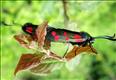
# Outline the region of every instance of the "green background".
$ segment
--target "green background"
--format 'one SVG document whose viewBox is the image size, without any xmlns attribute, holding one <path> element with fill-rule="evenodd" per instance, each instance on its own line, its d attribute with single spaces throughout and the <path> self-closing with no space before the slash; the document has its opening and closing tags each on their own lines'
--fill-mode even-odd
<svg viewBox="0 0 116 80">
<path fill-rule="evenodd" d="M 17 25 L 9 26 L 2 24 L 4 22 L 8 24 L 12 24 L 14 20 L 14 22 L 22 25 L 28 22 L 35 24 L 39 24 L 43 22 L 45 20 L 49 20 L 49 25 L 50 25 L 56 28 L 66 28 L 70 30 L 81 31 L 85 31 L 92 35 L 92 36 L 105 35 L 113 35 L 116 31 L 116 2 L 114 1 L 68 1 L 67 6 L 67 12 L 70 20 L 69 23 L 70 27 L 64 27 L 64 23 L 63 6 L 62 1 L 34 1 L 28 0 L 30 1 L 0 1 L 1 5 L 1 28 L 0 26 L 1 32 L 1 61 L 1 72 L 2 70 L 1 76 L 1 80 L 116 80 L 116 42 L 114 42 L 106 40 L 101 40 L 103 39 L 96 40 L 93 46 L 95 47 L 99 54 L 95 56 L 91 55 L 83 54 L 77 57 L 81 59 L 77 61 L 73 61 L 74 64 L 68 65 L 68 68 L 64 66 L 59 70 L 53 72 L 46 76 L 33 75 L 33 74 L 26 72 L 19 72 L 16 77 L 13 74 L 14 71 L 20 57 L 22 53 L 29 53 L 33 51 L 24 48 L 19 45 L 17 41 L 13 38 L 14 35 L 22 32 L 21 30 L 21 26 Z M 54 45 L 53 43 L 52 49 L 58 53 L 58 55 L 63 55 L 66 49 L 66 45 Z M 77 63 L 80 62 L 79 64 Z"/>
</svg>

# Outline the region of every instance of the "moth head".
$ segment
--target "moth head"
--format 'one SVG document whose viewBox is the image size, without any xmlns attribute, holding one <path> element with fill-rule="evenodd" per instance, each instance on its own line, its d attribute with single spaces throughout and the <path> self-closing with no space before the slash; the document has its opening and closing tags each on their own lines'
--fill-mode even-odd
<svg viewBox="0 0 116 80">
<path fill-rule="evenodd" d="M 27 23 L 22 26 L 22 30 L 28 34 L 32 35 L 35 31 L 37 27 L 37 25 L 33 25 L 32 23 Z"/>
</svg>

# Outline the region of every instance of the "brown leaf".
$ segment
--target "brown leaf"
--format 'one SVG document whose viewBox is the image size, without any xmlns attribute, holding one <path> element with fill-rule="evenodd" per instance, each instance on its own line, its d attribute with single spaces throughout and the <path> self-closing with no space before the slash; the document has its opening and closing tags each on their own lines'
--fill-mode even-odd
<svg viewBox="0 0 116 80">
<path fill-rule="evenodd" d="M 35 65 L 40 62 L 41 57 L 42 59 L 42 53 L 41 55 L 33 54 L 22 54 L 22 56 L 21 56 L 16 68 L 14 74 L 15 75 L 18 71 L 23 70 L 30 68 L 34 65 Z"/>
<path fill-rule="evenodd" d="M 50 55 L 45 57 L 41 59 L 40 64 L 39 62 L 38 66 L 31 68 L 30 71 L 37 74 L 47 74 L 53 71 L 53 70 L 57 70 L 55 69 L 60 68 L 60 66 L 64 65 L 62 64 L 63 62 L 63 58 L 51 52 L 50 51 Z"/>
<path fill-rule="evenodd" d="M 33 41 L 33 40 L 30 35 L 22 34 L 18 34 L 20 35 L 15 35 L 14 37 L 22 46 L 30 49 L 31 42 Z"/>
<path fill-rule="evenodd" d="M 46 34 L 47 34 L 46 28 L 48 27 L 48 21 L 45 21 L 40 25 L 39 26 L 36 30 L 37 39 L 38 43 L 38 45 L 40 48 L 43 47 Z"/>
<path fill-rule="evenodd" d="M 49 50 L 51 46 L 51 42 L 45 39 L 44 44 L 44 48 L 47 50 Z"/>
<path fill-rule="evenodd" d="M 73 58 L 83 52 L 91 52 L 97 54 L 97 52 L 92 46 L 88 45 L 84 47 L 80 46 L 81 47 L 74 46 L 74 48 L 68 53 L 67 54 L 65 57 L 68 61 L 69 60 Z"/>
<path fill-rule="evenodd" d="M 47 73 L 52 71 L 53 69 L 54 67 L 55 69 L 55 65 L 57 68 L 57 64 L 61 63 L 62 61 L 63 63 L 63 59 L 55 54 L 51 52 L 49 57 L 48 55 L 44 53 L 34 54 L 23 54 L 20 59 L 18 64 L 15 70 L 14 75 L 19 71 L 23 70 L 27 70 L 27 69 L 34 73 L 38 73 L 39 74 L 40 73 L 47 74 Z"/>
<path fill-rule="evenodd" d="M 57 69 L 57 67 L 61 68 L 59 67 L 63 65 L 63 61 L 55 59 L 56 58 L 49 57 L 47 58 L 44 58 L 46 59 L 42 60 L 40 64 L 38 64 L 38 66 L 31 68 L 30 71 L 37 74 L 47 74 L 51 72 L 56 69 Z"/>
</svg>

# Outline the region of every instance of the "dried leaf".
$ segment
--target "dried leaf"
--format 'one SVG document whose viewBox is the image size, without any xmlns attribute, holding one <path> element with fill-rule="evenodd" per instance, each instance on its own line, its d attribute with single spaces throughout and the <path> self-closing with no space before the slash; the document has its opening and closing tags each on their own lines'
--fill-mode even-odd
<svg viewBox="0 0 116 80">
<path fill-rule="evenodd" d="M 18 71 L 28 69 L 32 67 L 34 66 L 32 65 L 37 65 L 37 63 L 39 63 L 41 58 L 42 58 L 43 55 L 41 54 L 42 55 L 32 54 L 22 54 L 21 59 L 20 57 L 19 63 L 18 63 L 14 73 L 14 76 Z"/>
<path fill-rule="evenodd" d="M 51 52 L 50 51 L 50 55 L 43 58 L 42 59 L 40 63 L 39 65 L 38 63 L 38 66 L 31 68 L 30 71 L 37 74 L 47 74 L 59 68 L 61 67 L 59 66 L 62 66 L 64 62 L 62 57 L 58 56 L 55 54 Z"/>
<path fill-rule="evenodd" d="M 91 52 L 97 54 L 97 52 L 92 46 L 88 45 L 84 47 L 80 46 L 81 47 L 74 46 L 74 48 L 68 53 L 67 54 L 65 57 L 68 61 L 69 60 L 73 58 L 83 52 Z"/>
<path fill-rule="evenodd" d="M 33 40 L 30 35 L 22 34 L 18 34 L 20 35 L 15 35 L 14 38 L 24 47 L 28 48 L 29 49 L 34 47 L 33 45 L 32 47 L 33 41 Z"/>
<path fill-rule="evenodd" d="M 47 30 L 45 29 L 48 27 L 48 23 L 49 22 L 45 21 L 40 25 L 39 26 L 36 30 L 37 39 L 38 43 L 38 45 L 40 48 L 43 47 L 46 34 L 47 34 Z"/>
<path fill-rule="evenodd" d="M 55 54 L 51 52 L 50 56 L 44 53 L 34 54 L 24 54 L 22 55 L 16 68 L 14 74 L 15 74 L 19 71 L 23 70 L 27 70 L 27 69 L 34 73 L 36 73 L 41 74 L 39 73 L 47 74 L 47 73 L 52 71 L 53 69 L 57 67 L 57 65 L 63 62 L 63 59 Z"/>
<path fill-rule="evenodd" d="M 51 46 L 51 42 L 45 39 L 44 44 L 44 48 L 47 50 L 49 50 Z"/>
<path fill-rule="evenodd" d="M 37 74 L 47 74 L 59 68 L 61 68 L 59 67 L 63 65 L 63 61 L 60 60 L 60 61 L 54 58 L 50 57 L 48 58 L 44 58 L 46 59 L 42 60 L 40 64 L 38 64 L 38 66 L 31 68 L 30 71 Z"/>
</svg>

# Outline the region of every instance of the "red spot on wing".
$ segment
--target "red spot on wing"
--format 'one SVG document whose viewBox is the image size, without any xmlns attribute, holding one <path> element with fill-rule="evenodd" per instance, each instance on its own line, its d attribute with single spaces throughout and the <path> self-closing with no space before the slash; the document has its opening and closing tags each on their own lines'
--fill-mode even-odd
<svg viewBox="0 0 116 80">
<path fill-rule="evenodd" d="M 55 41 L 58 41 L 59 39 L 59 37 L 54 30 L 53 32 L 52 30 L 51 34 L 54 38 Z"/>
<path fill-rule="evenodd" d="M 67 32 L 64 32 L 64 36 L 67 36 Z"/>
<path fill-rule="evenodd" d="M 68 41 L 69 39 L 69 37 L 66 37 L 65 40 Z"/>
<path fill-rule="evenodd" d="M 77 34 L 75 34 L 74 37 L 74 39 L 81 39 L 81 36 Z"/>
<path fill-rule="evenodd" d="M 67 36 L 67 32 L 64 32 L 65 40 L 68 41 L 69 39 L 68 34 Z"/>
<path fill-rule="evenodd" d="M 75 34 L 74 37 L 75 41 L 78 42 L 82 42 L 83 41 L 81 36 L 77 34 Z"/>
<path fill-rule="evenodd" d="M 56 32 L 54 31 L 51 32 L 52 36 L 56 36 Z"/>
<path fill-rule="evenodd" d="M 54 40 L 57 41 L 59 40 L 59 36 L 57 34 L 55 37 L 54 35 Z"/>
<path fill-rule="evenodd" d="M 33 30 L 32 27 L 27 27 L 26 30 L 28 33 L 32 33 Z"/>
</svg>

